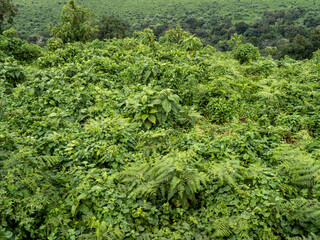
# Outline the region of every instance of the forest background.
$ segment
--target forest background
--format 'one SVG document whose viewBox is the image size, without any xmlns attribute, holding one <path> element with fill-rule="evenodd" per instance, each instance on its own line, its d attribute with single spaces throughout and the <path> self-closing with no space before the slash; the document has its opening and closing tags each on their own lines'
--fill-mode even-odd
<svg viewBox="0 0 320 240">
<path fill-rule="evenodd" d="M 87 1 L 79 0 L 78 3 L 90 9 L 95 13 L 97 20 L 103 16 L 114 16 L 128 26 L 119 36 L 130 36 L 129 32 L 140 31 L 146 28 L 151 28 L 158 39 L 166 30 L 179 26 L 202 39 L 205 44 L 210 44 L 219 50 L 226 51 L 231 49 L 227 42 L 235 33 L 243 35 L 243 41 L 251 43 L 259 48 L 266 55 L 271 53 L 274 58 L 279 59 L 285 55 L 298 59 L 310 58 L 313 52 L 320 47 L 320 4 L 319 0 L 278 1 L 274 0 L 251 1 L 247 0 L 232 0 L 228 1 L 220 0 L 211 1 L 207 0 L 196 1 L 182 0 L 165 1 L 167 0 L 149 1 L 144 0 L 134 1 L 125 0 L 115 1 L 107 0 L 103 1 L 93 0 Z M 14 2 L 19 10 L 15 20 L 15 27 L 20 37 L 34 43 L 44 45 L 49 36 L 48 23 L 58 24 L 61 8 L 68 2 L 64 1 L 48 0 L 43 1 L 15 0 Z M 118 25 L 113 19 L 109 19 L 109 25 L 115 32 Z M 108 24 L 105 18 L 104 25 Z"/>
</svg>

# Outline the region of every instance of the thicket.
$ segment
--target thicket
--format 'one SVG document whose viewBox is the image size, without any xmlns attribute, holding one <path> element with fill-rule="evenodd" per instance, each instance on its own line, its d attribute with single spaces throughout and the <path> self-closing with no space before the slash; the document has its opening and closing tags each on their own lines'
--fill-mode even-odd
<svg viewBox="0 0 320 240">
<path fill-rule="evenodd" d="M 49 48 L 41 49 L 7 34 L 0 38 L 0 182 L 0 239 L 247 239 L 318 239 L 320 235 L 320 124 L 319 117 L 320 51 L 315 52 L 311 60 L 296 61 L 287 57 L 281 60 L 263 57 L 250 45 L 238 45 L 239 53 L 249 51 L 254 56 L 243 61 L 235 54 L 218 52 L 212 46 L 203 46 L 200 40 L 178 27 L 168 31 L 159 43 L 150 29 L 137 33 L 131 38 L 102 41 L 67 43 L 56 49 Z M 25 48 L 30 49 L 30 54 L 21 56 Z"/>
</svg>

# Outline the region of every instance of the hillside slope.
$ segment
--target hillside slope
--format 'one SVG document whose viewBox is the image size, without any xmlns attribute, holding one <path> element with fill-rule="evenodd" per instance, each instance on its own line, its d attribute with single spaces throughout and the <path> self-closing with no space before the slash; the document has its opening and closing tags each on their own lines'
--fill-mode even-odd
<svg viewBox="0 0 320 240">
<path fill-rule="evenodd" d="M 237 55 L 242 64 L 229 53 L 219 53 L 210 46 L 204 47 L 198 39 L 180 29 L 169 30 L 159 44 L 150 30 L 137 33 L 131 38 L 101 42 L 67 44 L 64 48 L 50 51 L 21 42 L 8 34 L 0 38 L 2 46 L 0 68 L 0 239 L 220 239 L 316 239 L 320 237 L 320 150 L 319 146 L 320 128 L 319 116 L 320 86 L 320 53 L 316 52 L 312 60 L 297 61 L 287 58 L 279 61 L 252 55 L 244 59 L 239 46 Z"/>
</svg>

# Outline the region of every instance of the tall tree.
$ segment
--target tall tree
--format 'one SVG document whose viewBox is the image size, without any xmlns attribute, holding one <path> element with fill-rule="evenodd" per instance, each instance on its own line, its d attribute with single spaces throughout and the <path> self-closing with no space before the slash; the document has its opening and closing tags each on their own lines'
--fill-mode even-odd
<svg viewBox="0 0 320 240">
<path fill-rule="evenodd" d="M 17 11 L 17 10 L 11 0 L 0 0 L 0 33 L 2 33 L 4 29 L 4 25 L 5 21 L 6 21 L 11 24 L 13 23 L 13 17 L 16 15 Z"/>
<path fill-rule="evenodd" d="M 95 38 L 98 30 L 97 26 L 95 24 L 95 17 L 92 11 L 88 9 L 76 4 L 74 0 L 69 0 L 68 4 L 64 6 L 61 15 L 61 23 L 54 27 L 50 27 L 53 36 L 62 39 L 63 43 L 70 42 L 75 42 L 79 41 L 84 42 L 92 40 Z"/>
</svg>

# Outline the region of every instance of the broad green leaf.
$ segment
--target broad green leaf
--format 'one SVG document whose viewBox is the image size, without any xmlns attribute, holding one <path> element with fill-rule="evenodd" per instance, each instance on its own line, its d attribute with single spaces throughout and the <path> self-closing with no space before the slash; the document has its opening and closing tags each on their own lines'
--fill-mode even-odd
<svg viewBox="0 0 320 240">
<path fill-rule="evenodd" d="M 162 105 L 163 109 L 166 111 L 167 115 L 171 110 L 172 109 L 171 104 L 168 99 L 166 99 L 162 101 Z"/>
<path fill-rule="evenodd" d="M 157 113 L 158 112 L 156 108 L 155 110 L 154 108 L 149 111 L 150 114 Z"/>
<path fill-rule="evenodd" d="M 155 99 L 151 101 L 151 105 L 156 105 L 161 103 L 161 100 L 159 99 Z"/>
<path fill-rule="evenodd" d="M 154 124 L 156 123 L 156 119 L 155 115 L 149 115 L 148 118 L 148 120 Z"/>
<path fill-rule="evenodd" d="M 178 95 L 174 94 L 171 95 L 170 96 L 169 94 L 168 99 L 174 101 L 175 103 L 179 103 L 180 99 Z"/>
<path fill-rule="evenodd" d="M 76 199 L 79 201 L 87 197 L 87 194 L 85 193 L 81 193 Z"/>
<path fill-rule="evenodd" d="M 146 121 L 144 125 L 146 128 L 147 129 L 149 130 L 152 126 L 152 123 L 150 121 Z"/>
<path fill-rule="evenodd" d="M 146 104 L 147 100 L 148 100 L 148 96 L 146 95 L 145 95 L 141 98 L 141 102 L 144 104 Z"/>
<path fill-rule="evenodd" d="M 143 122 L 144 121 L 148 118 L 149 115 L 147 114 L 143 114 L 141 118 Z"/>
<path fill-rule="evenodd" d="M 142 119 L 143 115 L 142 111 L 141 113 L 140 111 L 137 115 L 136 114 L 134 118 L 138 120 L 141 119 Z M 144 121 L 144 120 L 143 119 L 143 121 Z"/>
<path fill-rule="evenodd" d="M 153 66 L 152 71 L 154 76 L 157 76 L 158 72 L 158 70 L 156 66 Z"/>
</svg>

